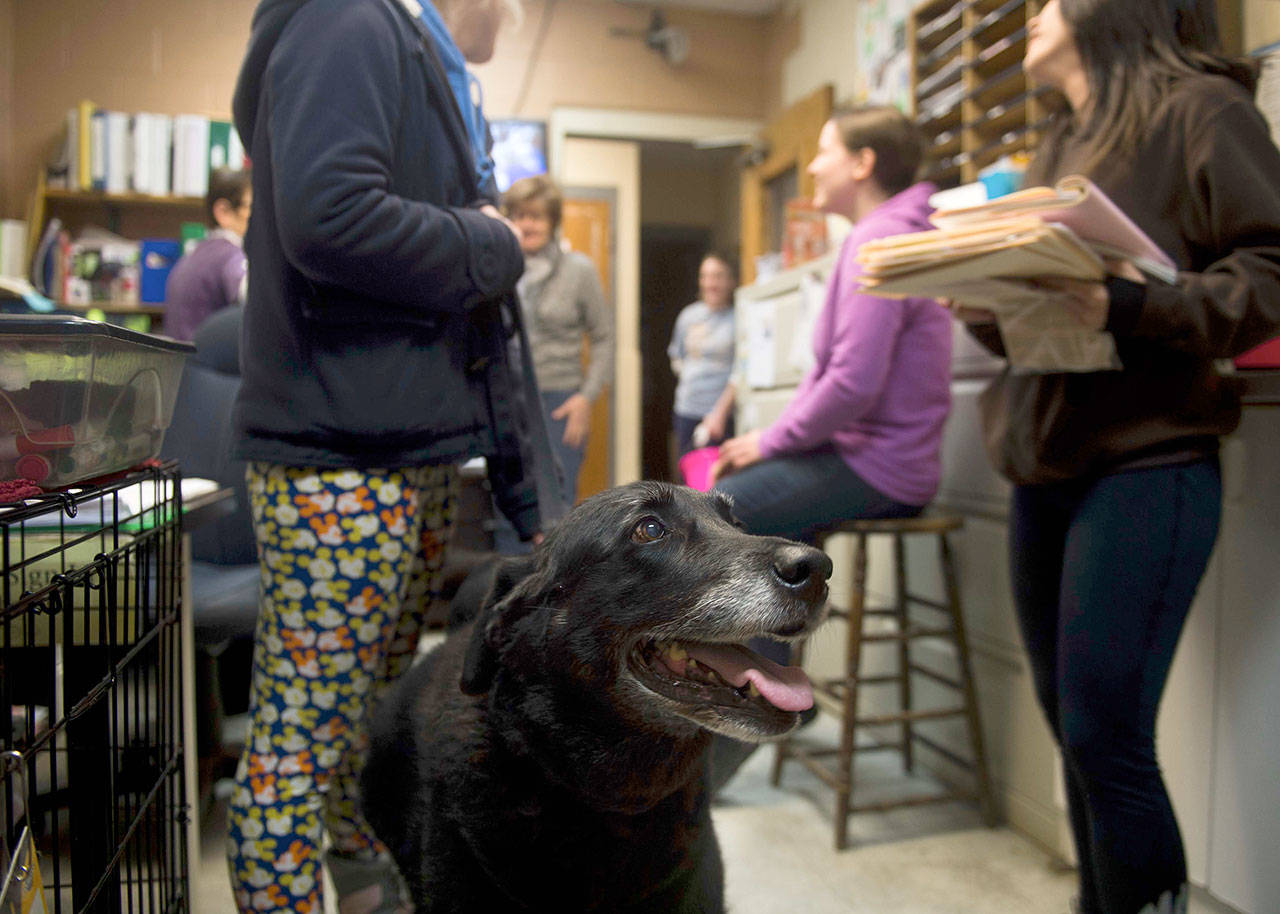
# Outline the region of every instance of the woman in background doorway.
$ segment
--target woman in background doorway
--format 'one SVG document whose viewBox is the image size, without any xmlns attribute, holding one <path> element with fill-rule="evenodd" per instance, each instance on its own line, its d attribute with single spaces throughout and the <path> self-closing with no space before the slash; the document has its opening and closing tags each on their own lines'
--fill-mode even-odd
<svg viewBox="0 0 1280 914">
<path fill-rule="evenodd" d="M 684 307 L 678 315 L 667 352 L 673 372 L 678 378 L 673 407 L 673 427 L 678 458 L 696 447 L 716 444 L 733 435 L 733 415 L 734 392 L 730 380 L 734 357 L 735 333 L 733 299 L 737 274 L 727 258 L 718 252 L 708 252 L 700 263 L 698 278 L 699 300 Z"/>
<path fill-rule="evenodd" d="M 561 465 L 566 505 L 576 503 L 578 478 L 588 438 L 592 404 L 614 377 L 614 321 L 610 304 L 606 301 L 595 264 L 584 254 L 563 249 L 558 238 L 564 199 L 557 185 L 545 174 L 519 179 L 503 194 L 503 210 L 518 228 L 526 267 L 517 287 L 526 320 L 534 364 L 548 426 Z M 583 368 L 584 336 L 590 341 L 589 363 Z"/>
<path fill-rule="evenodd" d="M 1219 374 L 1213 360 L 1238 355 L 1280 332 L 1280 156 L 1253 101 L 1253 69 L 1219 55 L 1214 0 L 1050 0 L 1030 22 L 1023 66 L 1036 83 L 1058 89 L 1067 105 L 1048 130 L 1025 179 L 1043 186 L 1073 173 L 1087 176 L 1173 259 L 1180 270 L 1173 284 L 1145 276 L 1127 262 L 1113 262 L 1105 282 L 1041 281 L 1084 326 L 1114 335 L 1122 370 L 1083 373 L 1001 374 L 982 397 L 986 446 L 997 469 L 1014 484 L 1010 517 L 1010 562 L 1015 604 L 1040 703 L 1062 752 L 1068 807 L 1079 865 L 1081 914 L 1170 914 L 1187 910 L 1187 871 L 1181 836 L 1156 758 L 1155 730 L 1158 708 L 1179 637 L 1217 536 L 1221 504 L 1218 440 L 1240 422 L 1240 398 L 1233 381 Z M 998 354 L 1004 350 L 990 314 L 961 308 L 974 336 Z"/>
</svg>

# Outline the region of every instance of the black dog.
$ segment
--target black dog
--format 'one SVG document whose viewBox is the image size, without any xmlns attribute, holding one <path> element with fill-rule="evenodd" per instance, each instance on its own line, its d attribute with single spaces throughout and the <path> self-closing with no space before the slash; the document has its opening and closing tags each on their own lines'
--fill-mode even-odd
<svg viewBox="0 0 1280 914">
<path fill-rule="evenodd" d="M 555 528 L 533 556 L 499 563 L 479 614 L 416 665 L 391 692 L 375 716 L 362 786 L 364 813 L 382 841 L 390 847 L 420 914 L 532 911 L 666 914 L 723 912 L 723 873 L 702 776 L 711 732 L 757 741 L 787 734 L 813 700 L 808 681 L 798 669 L 776 666 L 740 645 L 753 636 L 802 639 L 822 621 L 831 564 L 825 553 L 787 540 L 747 535 L 735 525 L 725 498 L 660 483 L 636 483 L 589 498 Z"/>
</svg>

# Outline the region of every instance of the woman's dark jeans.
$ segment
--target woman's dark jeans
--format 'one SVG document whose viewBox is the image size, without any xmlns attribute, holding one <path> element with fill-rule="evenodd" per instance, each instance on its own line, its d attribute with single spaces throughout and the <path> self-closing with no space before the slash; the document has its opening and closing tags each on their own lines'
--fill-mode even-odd
<svg viewBox="0 0 1280 914">
<path fill-rule="evenodd" d="M 1155 726 L 1158 707 L 1183 625 L 1217 536 L 1221 503 L 1221 480 L 1216 458 L 1187 464 L 1134 470 L 1094 479 L 1014 488 L 1011 516 L 1010 563 L 1019 624 L 1031 662 L 1037 695 L 1063 755 L 1070 817 L 1079 860 L 1082 914 L 1136 914 L 1168 892 L 1176 897 L 1187 878 L 1180 832 L 1155 757 Z"/>
<path fill-rule="evenodd" d="M 819 532 L 837 523 L 860 518 L 910 517 L 919 514 L 921 507 L 897 502 L 873 488 L 852 471 L 834 450 L 828 448 L 801 454 L 764 460 L 719 481 L 714 489 L 732 496 L 735 514 L 750 534 L 778 536 L 812 543 Z"/>
</svg>

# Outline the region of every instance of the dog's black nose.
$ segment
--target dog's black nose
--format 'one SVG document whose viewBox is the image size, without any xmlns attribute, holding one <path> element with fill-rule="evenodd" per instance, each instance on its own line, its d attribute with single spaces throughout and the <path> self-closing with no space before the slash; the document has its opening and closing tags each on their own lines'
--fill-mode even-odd
<svg viewBox="0 0 1280 914">
<path fill-rule="evenodd" d="M 802 591 L 808 588 L 820 588 L 832 573 L 832 561 L 823 551 L 796 543 L 789 543 L 778 547 L 775 551 L 773 561 L 773 572 L 780 582 L 793 591 Z"/>
</svg>

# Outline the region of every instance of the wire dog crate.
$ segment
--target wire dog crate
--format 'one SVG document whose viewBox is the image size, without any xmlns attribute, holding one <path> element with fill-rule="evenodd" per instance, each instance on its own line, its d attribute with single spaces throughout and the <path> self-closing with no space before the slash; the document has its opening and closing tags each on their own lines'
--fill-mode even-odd
<svg viewBox="0 0 1280 914">
<path fill-rule="evenodd" d="M 3 615 L 0 619 L 0 707 L 9 709 L 11 726 L 0 728 L 0 806 L 6 885 L 0 898 L 0 913 L 48 910 L 54 914 L 157 914 L 190 910 L 181 687 L 181 507 L 176 464 L 131 473 L 118 481 L 44 496 L 0 510 L 0 559 L 3 565 Z M 37 881 L 45 887 L 33 909 L 17 898 L 38 896 Z"/>
</svg>

